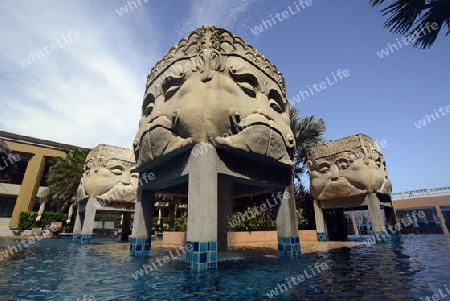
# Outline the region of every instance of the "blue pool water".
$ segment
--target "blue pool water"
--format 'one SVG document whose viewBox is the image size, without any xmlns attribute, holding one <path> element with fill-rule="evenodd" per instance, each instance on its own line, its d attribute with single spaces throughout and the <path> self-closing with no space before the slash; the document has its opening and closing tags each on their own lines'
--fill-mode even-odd
<svg viewBox="0 0 450 301">
<path fill-rule="evenodd" d="M 170 249 L 176 257 L 175 248 L 152 247 L 152 258 L 129 258 L 128 253 L 128 244 L 105 244 L 81 246 L 66 240 L 53 239 L 40 241 L 9 258 L 0 262 L 0 300 L 95 300 L 161 300 L 272 300 L 266 295 L 279 286 L 285 291 L 273 300 L 420 300 L 442 291 L 441 300 L 450 300 L 446 287 L 450 292 L 450 236 L 438 235 L 405 236 L 399 244 L 392 243 L 336 249 L 324 252 L 302 255 L 301 259 L 270 258 L 246 253 L 230 252 L 219 254 L 219 268 L 216 272 L 190 273 L 185 270 L 184 258 L 172 260 L 135 280 L 132 274 L 141 269 L 143 264 L 151 264 L 151 260 L 169 255 Z M 290 282 L 291 289 L 285 280 L 303 274 L 311 277 L 301 282 Z M 313 276 L 310 267 L 317 263 L 320 271 Z M 15 242 L 1 241 L 0 248 Z M 324 264 L 329 268 L 321 270 L 319 264 Z"/>
</svg>

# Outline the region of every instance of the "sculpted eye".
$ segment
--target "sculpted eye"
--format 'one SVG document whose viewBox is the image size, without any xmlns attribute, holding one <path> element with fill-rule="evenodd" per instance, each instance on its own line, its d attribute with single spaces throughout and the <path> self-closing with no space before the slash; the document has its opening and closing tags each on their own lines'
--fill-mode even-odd
<svg viewBox="0 0 450 301">
<path fill-rule="evenodd" d="M 380 168 L 382 164 L 381 162 L 381 158 L 379 156 L 375 161 L 378 168 Z"/>
<path fill-rule="evenodd" d="M 116 165 L 114 166 L 109 170 L 116 175 L 121 175 L 124 169 L 124 167 L 120 165 Z"/>
<path fill-rule="evenodd" d="M 171 77 L 171 76 L 167 78 L 166 79 L 163 84 L 162 87 L 165 98 L 166 101 L 170 99 L 180 88 L 182 85 L 184 81 L 184 73 L 181 78 Z"/>
<path fill-rule="evenodd" d="M 139 173 L 137 169 L 132 169 L 130 172 L 130 176 L 135 178 L 139 178 Z"/>
<path fill-rule="evenodd" d="M 238 72 L 239 72 L 235 67 L 231 66 L 230 67 L 230 74 L 233 79 L 242 91 L 252 98 L 256 98 L 256 93 L 258 86 L 258 81 L 256 77 L 252 74 L 246 73 L 239 74 Z"/>
<path fill-rule="evenodd" d="M 327 173 L 329 171 L 330 167 L 331 166 L 327 163 L 326 162 L 319 164 L 318 169 L 318 171 L 321 173 Z"/>
<path fill-rule="evenodd" d="M 154 106 L 155 99 L 153 95 L 154 94 L 147 94 L 147 95 L 145 98 L 142 108 L 142 112 L 144 116 L 148 116 L 152 113 Z"/>
<path fill-rule="evenodd" d="M 253 86 L 248 82 L 243 81 L 241 82 L 237 82 L 238 86 L 248 95 L 253 98 L 256 97 L 256 93 Z"/>
<path fill-rule="evenodd" d="M 339 158 L 336 162 L 337 166 L 338 164 L 339 169 L 343 170 L 348 168 L 351 164 L 352 162 L 349 160 L 345 158 Z"/>
<path fill-rule="evenodd" d="M 280 114 L 285 112 L 286 108 L 286 107 L 283 102 L 282 99 L 281 95 L 275 90 L 271 90 L 268 96 L 269 100 L 269 106 L 275 111 Z"/>
</svg>

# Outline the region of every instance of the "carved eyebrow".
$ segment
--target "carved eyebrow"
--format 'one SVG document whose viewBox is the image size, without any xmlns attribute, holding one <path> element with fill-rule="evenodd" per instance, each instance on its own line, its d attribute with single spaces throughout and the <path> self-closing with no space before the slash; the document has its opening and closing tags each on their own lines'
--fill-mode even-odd
<svg viewBox="0 0 450 301">
<path fill-rule="evenodd" d="M 234 71 L 230 70 L 230 73 L 233 78 L 239 82 L 247 82 L 253 86 L 254 87 L 259 88 L 259 83 L 257 77 L 247 71 L 243 70 L 236 70 Z"/>
<path fill-rule="evenodd" d="M 183 73 L 176 77 L 171 75 L 165 78 L 163 83 L 162 84 L 162 91 L 165 97 L 165 101 L 169 100 L 179 89 L 181 87 L 185 80 L 185 73 Z"/>
<path fill-rule="evenodd" d="M 325 167 L 329 168 L 330 166 L 330 164 L 328 162 L 324 161 L 322 162 L 321 162 L 317 165 L 317 169 L 321 169 L 321 168 Z"/>
</svg>

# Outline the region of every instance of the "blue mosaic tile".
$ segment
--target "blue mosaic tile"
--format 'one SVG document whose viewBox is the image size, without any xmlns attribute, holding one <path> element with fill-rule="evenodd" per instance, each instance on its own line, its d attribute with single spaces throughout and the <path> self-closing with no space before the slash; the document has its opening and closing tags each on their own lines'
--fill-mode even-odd
<svg viewBox="0 0 450 301">
<path fill-rule="evenodd" d="M 400 232 L 396 231 L 392 233 L 391 234 L 391 238 L 394 240 L 400 240 L 402 235 L 401 234 Z"/>
<path fill-rule="evenodd" d="M 217 260 L 217 253 L 215 252 L 208 252 L 208 262 L 213 262 Z"/>
<path fill-rule="evenodd" d="M 200 242 L 199 245 L 199 251 L 201 252 L 205 252 L 207 251 L 209 246 L 208 242 Z"/>
<path fill-rule="evenodd" d="M 193 247 L 192 251 L 186 251 L 186 267 L 194 271 L 201 271 L 209 269 L 212 265 L 215 269 L 217 265 L 217 242 L 187 242 L 187 244 L 191 243 Z"/>
<path fill-rule="evenodd" d="M 217 269 L 217 262 L 212 262 L 214 263 L 208 263 L 208 270 L 213 270 Z"/>
<path fill-rule="evenodd" d="M 138 238 L 132 237 L 130 240 L 130 254 L 131 256 L 142 257 L 147 257 L 150 255 L 151 243 L 149 238 Z"/>
<path fill-rule="evenodd" d="M 192 258 L 192 252 L 191 251 L 187 251 L 186 254 L 186 262 L 191 262 Z"/>
<path fill-rule="evenodd" d="M 208 243 L 209 249 L 208 251 L 217 251 L 217 242 L 213 241 L 214 242 L 210 242 Z"/>
<path fill-rule="evenodd" d="M 206 263 L 207 261 L 207 253 L 205 252 L 201 252 L 199 255 L 199 262 L 202 263 Z"/>
<path fill-rule="evenodd" d="M 82 245 L 86 244 L 90 244 L 91 242 L 91 240 L 93 236 L 92 234 L 82 234 L 81 237 L 81 243 Z"/>
<path fill-rule="evenodd" d="M 329 237 L 327 232 L 317 232 L 318 237 L 318 241 L 329 241 Z"/>
<path fill-rule="evenodd" d="M 298 257 L 301 255 L 300 248 L 299 237 L 288 237 L 280 238 L 279 236 L 278 241 L 281 242 L 279 241 L 283 242 L 278 244 L 278 256 L 281 257 Z"/>
<path fill-rule="evenodd" d="M 79 242 L 81 239 L 81 234 L 79 233 L 74 233 L 72 239 L 74 242 Z"/>
</svg>

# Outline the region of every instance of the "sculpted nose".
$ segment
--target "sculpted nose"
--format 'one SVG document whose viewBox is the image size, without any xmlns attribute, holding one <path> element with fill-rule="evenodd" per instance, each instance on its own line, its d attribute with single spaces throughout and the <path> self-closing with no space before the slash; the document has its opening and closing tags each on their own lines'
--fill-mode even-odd
<svg viewBox="0 0 450 301">
<path fill-rule="evenodd" d="M 338 166 L 334 165 L 332 165 L 330 169 L 330 176 L 331 180 L 335 181 L 336 180 L 339 178 L 339 170 Z"/>
</svg>

